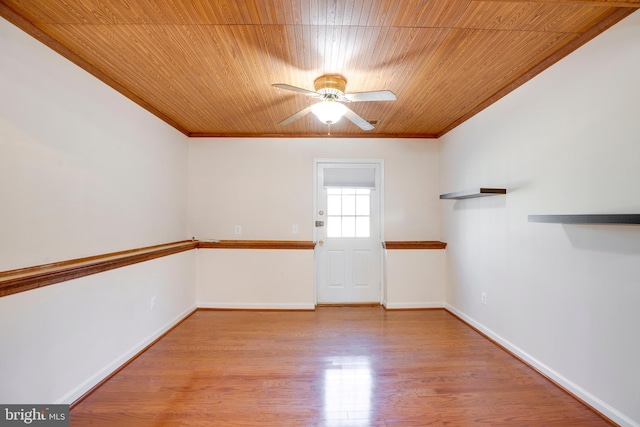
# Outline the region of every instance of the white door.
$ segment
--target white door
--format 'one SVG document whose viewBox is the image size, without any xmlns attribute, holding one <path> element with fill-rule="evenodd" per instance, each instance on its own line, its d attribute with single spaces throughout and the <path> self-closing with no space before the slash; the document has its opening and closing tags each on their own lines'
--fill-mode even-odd
<svg viewBox="0 0 640 427">
<path fill-rule="evenodd" d="M 382 161 L 350 163 L 331 161 L 316 161 L 315 241 L 316 245 L 315 262 L 317 298 L 317 303 L 379 303 L 381 299 L 381 187 Z"/>
</svg>

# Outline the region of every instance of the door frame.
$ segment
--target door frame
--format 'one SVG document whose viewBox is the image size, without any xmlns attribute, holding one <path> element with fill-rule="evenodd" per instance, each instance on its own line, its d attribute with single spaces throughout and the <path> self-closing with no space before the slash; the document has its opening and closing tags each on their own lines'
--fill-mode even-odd
<svg viewBox="0 0 640 427">
<path fill-rule="evenodd" d="M 313 212 L 312 221 L 315 223 L 317 216 L 318 208 L 317 204 L 318 196 L 318 165 L 342 165 L 346 164 L 365 165 L 374 165 L 380 173 L 376 175 L 376 191 L 380 191 L 379 196 L 379 233 L 381 244 L 384 240 L 384 159 L 354 158 L 313 158 Z M 383 304 L 386 299 L 386 294 L 385 289 L 386 285 L 385 266 L 385 250 L 381 247 L 380 268 L 380 303 Z M 314 249 L 314 305 L 318 305 L 318 269 L 317 250 Z M 313 229 L 313 239 L 316 249 L 318 246 L 318 231 L 314 224 Z"/>
</svg>

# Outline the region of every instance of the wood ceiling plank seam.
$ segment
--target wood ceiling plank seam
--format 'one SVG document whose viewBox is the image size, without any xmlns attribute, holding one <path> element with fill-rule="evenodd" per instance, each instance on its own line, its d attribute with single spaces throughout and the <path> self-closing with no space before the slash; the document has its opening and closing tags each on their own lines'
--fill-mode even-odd
<svg viewBox="0 0 640 427">
<path fill-rule="evenodd" d="M 259 38 L 263 44 L 263 48 L 262 52 L 264 57 L 268 59 L 264 67 L 267 73 L 266 78 L 267 81 L 265 82 L 268 86 L 277 82 L 273 57 L 271 55 L 273 43 L 269 43 L 272 39 L 271 34 L 275 28 L 279 27 L 260 25 L 259 30 L 263 36 Z M 275 94 L 275 90 L 271 93 Z"/>
<path fill-rule="evenodd" d="M 208 0 L 197 0 L 198 4 L 198 8 L 197 9 L 203 11 L 203 24 L 210 25 L 225 25 L 225 20 L 219 7 L 217 2 L 212 2 Z M 153 0 L 147 0 L 150 1 L 155 1 Z"/>
<path fill-rule="evenodd" d="M 41 22 L 47 24 L 56 24 L 60 23 L 73 24 L 88 24 L 92 22 L 86 20 L 87 15 L 95 16 L 90 10 L 85 7 L 85 4 L 78 5 L 78 9 L 73 8 L 71 4 L 62 2 L 58 4 L 52 2 L 48 4 L 45 3 L 44 7 L 48 7 L 51 12 L 45 14 L 51 19 L 42 18 L 37 20 L 37 22 Z M 21 11 L 35 11 L 34 8 L 29 7 L 28 2 L 19 2 L 22 4 Z M 59 9 L 55 11 L 54 7 L 59 7 L 65 11 L 65 13 L 60 13 Z M 69 15 L 73 16 L 77 19 L 70 19 Z M 101 23 L 98 19 L 92 23 Z M 54 18 L 55 15 L 59 18 Z"/>
<path fill-rule="evenodd" d="M 439 58 L 443 55 L 439 53 L 443 45 L 452 37 L 451 33 L 457 31 L 452 29 L 447 29 L 436 35 L 438 47 L 433 49 L 432 53 L 422 67 L 426 74 L 425 79 L 415 79 L 415 83 L 409 86 L 409 92 L 415 94 L 422 94 L 421 100 L 421 104 L 410 103 L 408 109 L 415 111 L 420 109 L 419 105 L 436 105 L 440 106 L 443 100 L 439 98 L 438 79 L 439 75 L 451 76 L 451 73 L 443 65 L 449 58 Z M 442 113 L 436 113 L 431 106 L 429 116 L 432 120 Z M 436 131 L 431 130 L 426 132 L 432 133 Z"/>
<path fill-rule="evenodd" d="M 453 2 L 446 0 L 433 0 L 421 4 L 414 14 L 408 17 L 406 21 L 402 23 L 402 27 L 422 27 L 429 28 L 448 27 L 452 25 L 453 21 L 458 19 L 463 10 L 459 5 L 467 3 L 460 0 Z"/>
<path fill-rule="evenodd" d="M 237 3 L 233 0 L 216 0 L 216 4 L 219 9 L 219 16 L 221 16 L 220 24 L 232 26 L 239 25 L 243 24 L 237 10 Z"/>
<path fill-rule="evenodd" d="M 181 36 L 181 41 L 176 42 L 182 46 L 185 58 L 188 58 L 188 68 L 197 75 L 190 75 L 185 78 L 186 88 L 186 93 L 198 94 L 189 98 L 190 102 L 194 104 L 190 114 L 196 128 L 204 128 L 208 113 L 210 109 L 208 102 L 200 100 L 205 99 L 209 100 L 217 98 L 211 86 L 207 81 L 210 75 L 203 75 L 198 70 L 208 70 L 207 63 L 203 59 L 206 55 L 198 37 L 193 34 L 196 30 L 202 33 L 202 26 L 184 26 L 181 32 L 176 33 Z"/>
<path fill-rule="evenodd" d="M 249 24 L 256 25 L 266 25 L 271 23 L 268 21 L 264 21 L 261 17 L 258 7 L 255 0 L 251 0 L 249 1 L 245 1 L 244 4 L 246 8 L 247 18 Z"/>
<path fill-rule="evenodd" d="M 130 42 L 127 56 L 134 58 L 137 69 L 145 69 L 146 81 L 150 75 L 155 76 L 157 81 L 165 88 L 163 95 L 166 95 L 166 91 L 170 91 L 174 99 L 184 98 L 176 88 L 170 76 L 168 75 L 166 66 L 162 59 L 167 56 L 168 50 L 164 50 L 165 46 L 164 40 L 158 36 L 158 30 L 163 34 L 165 26 L 156 26 L 143 25 L 135 27 L 128 26 L 119 37 L 115 37 L 114 40 L 126 40 Z M 144 43 L 142 38 L 137 37 L 133 38 L 129 37 L 132 33 L 132 28 L 136 28 L 145 33 L 151 39 L 154 49 L 148 49 Z M 102 31 L 112 30 L 109 34 L 124 28 L 121 26 L 105 26 Z M 145 81 L 142 75 L 140 80 Z M 163 51 L 163 55 L 158 54 Z"/>
<path fill-rule="evenodd" d="M 286 29 L 293 34 L 293 38 L 296 42 L 296 50 L 290 51 L 291 63 L 295 62 L 293 58 L 298 58 L 300 51 L 302 54 L 302 61 L 297 65 L 298 70 L 303 70 L 304 74 L 315 73 L 320 69 L 319 60 L 319 55 L 317 40 L 317 32 L 316 27 L 308 26 L 300 27 L 301 31 L 297 31 L 297 28 L 290 26 Z M 313 86 L 307 81 L 306 74 L 301 78 L 295 75 L 297 70 L 290 70 L 291 74 L 291 81 L 298 79 L 299 84 L 310 90 L 314 90 Z"/>
<path fill-rule="evenodd" d="M 431 1 L 420 3 L 416 12 L 397 25 L 405 27 L 447 27 L 452 25 L 450 14 L 455 14 L 457 10 L 457 15 L 461 14 L 459 5 L 460 1 L 453 3 L 447 0 L 431 0 Z"/>
<path fill-rule="evenodd" d="M 300 86 L 302 82 L 300 70 L 304 70 L 307 66 L 305 63 L 307 55 L 306 48 L 303 37 L 303 34 L 293 31 L 291 26 L 280 26 L 282 33 L 286 38 L 286 43 L 276 47 L 278 49 L 282 49 L 281 60 L 286 65 L 282 66 L 280 63 L 275 65 L 274 72 L 281 73 L 278 79 L 271 83 L 284 83 L 296 86 Z M 297 97 L 293 93 L 289 94 L 279 89 L 273 89 L 282 96 L 288 97 L 290 103 L 296 103 L 296 108 L 299 106 Z M 293 113 L 292 111 L 285 115 L 284 114 L 281 120 Z M 302 56 L 298 55 L 302 51 Z"/>
<path fill-rule="evenodd" d="M 345 59 L 343 67 L 343 73 L 347 76 L 353 76 L 357 74 L 359 57 L 358 59 L 357 54 L 361 49 L 361 41 L 363 38 L 358 36 L 358 35 L 362 28 L 357 26 L 349 26 L 342 29 L 347 35 L 347 39 L 345 55 Z"/>
<path fill-rule="evenodd" d="M 401 7 L 397 7 L 391 23 L 388 27 L 392 27 L 396 28 L 406 26 L 408 21 L 409 22 L 415 19 L 416 15 L 418 14 L 421 7 L 413 0 L 409 0 L 404 2 Z M 426 6 L 426 2 L 421 2 L 421 6 Z"/>
<path fill-rule="evenodd" d="M 198 25 L 213 25 L 214 23 L 210 18 L 213 14 L 211 10 L 211 4 L 207 1 L 197 0 L 193 0 L 191 3 L 193 14 L 191 18 L 191 23 Z"/>
<path fill-rule="evenodd" d="M 383 28 L 379 26 L 369 27 L 365 28 L 365 35 L 364 37 L 365 41 L 362 45 L 364 55 L 360 55 L 362 59 L 368 61 L 377 57 L 377 54 L 380 50 L 376 48 L 378 45 Z M 349 90 L 351 92 L 359 92 L 371 90 L 379 90 L 377 89 L 372 89 L 371 86 L 379 85 L 380 76 L 378 72 L 377 75 L 374 79 L 367 78 L 366 82 L 362 83 L 355 81 L 353 82 L 357 84 L 351 86 Z M 351 77 L 355 80 L 360 75 L 365 72 L 365 67 L 360 67 L 356 75 Z"/>
<path fill-rule="evenodd" d="M 304 25 L 318 25 L 319 19 L 319 0 L 311 0 L 304 3 L 308 6 L 308 13 L 307 18 L 304 23 Z"/>
<path fill-rule="evenodd" d="M 432 67 L 439 75 L 452 76 L 451 68 L 456 68 L 462 59 L 461 58 L 469 49 L 472 41 L 481 35 L 479 30 L 450 30 L 440 46 L 432 57 L 430 61 L 435 61 Z M 435 78 L 431 81 L 439 81 L 441 85 L 447 85 L 450 78 L 442 79 Z M 444 49 L 445 53 L 441 53 Z M 468 34 L 471 36 L 464 36 Z"/>
<path fill-rule="evenodd" d="M 276 14 L 279 10 L 283 17 L 282 22 L 278 22 L 285 25 L 295 25 L 296 22 L 295 17 L 293 14 L 294 6 L 294 0 L 281 0 L 281 8 L 276 8 Z"/>
<path fill-rule="evenodd" d="M 157 6 L 151 6 L 155 13 L 152 15 L 152 21 L 147 24 L 168 25 L 185 25 L 193 23 L 193 21 L 186 18 L 186 14 L 181 2 L 177 2 L 164 0 L 157 1 Z M 164 19 L 159 19 L 158 16 L 163 16 Z"/>
<path fill-rule="evenodd" d="M 201 0 L 191 0 L 187 2 L 178 2 L 182 7 L 181 15 L 184 16 L 184 25 L 210 25 L 219 24 L 219 23 L 211 19 L 213 14 L 210 9 L 209 2 L 205 2 L 205 6 Z M 149 1 L 156 1 L 154 0 L 146 0 Z"/>
<path fill-rule="evenodd" d="M 139 13 L 140 15 L 138 20 L 134 19 L 136 24 L 152 24 L 163 25 L 177 22 L 173 21 L 167 11 L 170 7 L 165 0 L 161 1 L 146 0 L 138 3 L 140 9 Z"/>
<path fill-rule="evenodd" d="M 321 21 L 320 25 L 331 26 L 337 25 L 336 24 L 337 5 L 338 1 L 336 0 L 330 0 L 325 2 L 326 6 L 325 18 L 324 22 Z"/>
<path fill-rule="evenodd" d="M 360 11 L 360 18 L 358 22 L 359 26 L 365 27 L 369 26 L 372 19 L 372 15 L 374 8 L 374 1 L 360 1 L 361 8 Z"/>
<path fill-rule="evenodd" d="M 243 31 L 246 27 L 242 25 L 231 25 L 222 27 L 225 32 L 224 43 L 225 50 L 234 58 L 228 65 L 235 82 L 233 86 L 235 95 L 233 98 L 229 97 L 223 102 L 219 104 L 226 112 L 235 111 L 234 120 L 226 120 L 221 116 L 218 126 L 222 126 L 226 129 L 238 132 L 238 128 L 240 124 L 247 125 L 246 116 L 248 106 L 238 97 L 247 89 L 247 64 L 241 55 L 242 49 L 240 42 L 245 36 Z"/>
<path fill-rule="evenodd" d="M 362 17 L 364 6 L 363 1 L 353 0 L 350 7 L 351 9 L 351 26 L 355 27 L 361 25 Z"/>
<path fill-rule="evenodd" d="M 351 18 L 348 15 L 347 8 L 346 8 L 348 0 L 344 0 L 340 1 L 336 1 L 336 11 L 335 20 L 333 24 L 335 27 L 339 27 L 349 25 L 347 20 Z"/>
<path fill-rule="evenodd" d="M 225 40 L 220 36 L 219 32 L 225 30 L 220 26 L 205 26 L 198 27 L 209 42 L 201 44 L 204 50 L 202 59 L 207 65 L 208 72 L 215 75 L 215 79 L 211 82 L 216 84 L 218 88 L 211 88 L 211 90 L 220 88 L 219 92 L 225 92 L 233 88 L 234 80 L 234 76 L 226 61 L 220 61 L 219 58 L 223 57 L 223 53 Z"/>
<path fill-rule="evenodd" d="M 383 24 L 384 27 L 394 27 L 395 22 L 399 13 L 403 13 L 401 11 L 404 7 L 403 2 L 397 1 L 391 1 L 389 6 L 388 12 L 385 16 L 385 21 Z"/>
<path fill-rule="evenodd" d="M 323 66 L 323 70 L 321 74 L 335 74 L 334 54 L 334 25 L 327 25 L 323 27 L 325 40 L 322 58 Z"/>
<path fill-rule="evenodd" d="M 386 17 L 389 12 L 390 4 L 388 1 L 383 1 L 381 2 L 374 2 L 372 10 L 372 18 L 369 22 L 368 26 L 376 27 L 380 27 L 385 25 Z"/>
<path fill-rule="evenodd" d="M 375 62 L 377 68 L 384 66 L 396 69 L 399 65 L 402 65 L 403 59 L 407 54 L 405 48 L 411 45 L 411 36 L 407 42 L 406 33 L 406 28 L 392 27 L 387 28 L 387 34 L 392 33 L 391 39 L 380 52 L 382 52 L 381 60 Z M 393 77 L 389 80 L 393 80 L 397 77 L 395 73 L 376 73 L 379 75 Z M 386 87 L 389 87 L 390 82 L 392 81 L 386 80 L 381 83 Z M 385 37 L 386 41 L 389 37 Z"/>
<path fill-rule="evenodd" d="M 250 10 L 251 5 L 251 1 L 232 1 L 234 7 L 233 12 L 239 16 L 238 23 L 244 25 L 259 25 L 261 22 L 254 22 L 252 18 L 252 14 Z"/>
<path fill-rule="evenodd" d="M 251 110 L 251 112 L 247 117 L 254 117 L 256 116 L 255 112 L 260 112 L 263 110 L 266 103 L 260 95 L 259 89 L 268 87 L 272 79 L 269 75 L 265 75 L 265 70 L 269 69 L 268 65 L 257 54 L 251 55 L 251 65 L 253 69 L 251 75 L 257 77 L 254 79 L 247 75 L 247 83 L 252 83 L 247 86 L 250 97 L 247 103 Z M 248 43 L 253 43 L 254 40 L 262 41 L 265 37 L 257 37 L 257 32 L 261 32 L 262 26 L 246 26 L 247 32 Z M 257 46 L 259 53 L 264 52 L 266 46 L 262 45 L 263 46 Z"/>
<path fill-rule="evenodd" d="M 221 65 L 222 72 L 215 81 L 220 88 L 219 93 L 227 93 L 240 84 L 236 79 L 235 69 L 231 67 L 228 61 L 221 61 L 217 58 L 224 58 L 229 44 L 226 42 L 228 34 L 225 26 L 215 26 L 206 26 L 204 28 L 209 35 L 210 44 L 208 45 L 214 53 L 212 60 L 216 62 L 216 65 Z M 226 102 L 233 102 L 233 99 L 225 99 Z M 217 70 L 217 67 L 211 67 L 212 70 Z"/>
<path fill-rule="evenodd" d="M 473 0 L 468 0 L 463 2 L 458 2 L 460 3 L 460 7 L 458 15 L 452 21 L 451 25 L 449 25 L 449 28 L 457 28 L 459 25 L 460 21 L 464 16 L 467 12 L 471 6 L 473 2 Z"/>
<path fill-rule="evenodd" d="M 106 1 L 99 1 L 90 5 L 94 8 L 89 12 L 97 18 L 96 24 L 110 25 L 139 24 L 142 20 L 138 13 L 137 14 L 135 8 L 127 7 L 123 10 L 115 5 L 109 4 L 108 0 Z"/>
<path fill-rule="evenodd" d="M 346 51 L 347 45 L 343 41 L 343 34 L 342 29 L 346 27 L 340 26 L 332 26 L 331 29 L 331 37 L 332 41 L 331 50 L 331 58 L 330 62 L 331 64 L 332 74 L 342 74 L 344 71 L 344 66 L 346 58 Z"/>
<path fill-rule="evenodd" d="M 313 31 L 312 37 L 315 38 L 310 41 L 309 45 L 317 46 L 316 53 L 312 58 L 312 69 L 317 70 L 316 74 L 321 75 L 327 72 L 324 62 L 324 58 L 326 57 L 326 30 L 327 26 L 321 25 L 322 26 L 313 27 L 309 29 Z"/>
<path fill-rule="evenodd" d="M 345 0 L 333 0 L 333 9 L 332 20 L 328 21 L 328 25 L 331 27 L 336 27 L 341 26 L 344 18 L 344 8 Z"/>
<path fill-rule="evenodd" d="M 332 32 L 332 70 L 333 68 L 332 74 L 342 75 L 344 72 L 344 66 L 348 58 L 346 52 L 348 49 L 348 45 L 345 41 L 345 37 L 344 37 L 346 26 L 335 26 L 331 28 Z"/>
<path fill-rule="evenodd" d="M 355 0 L 346 0 L 344 4 L 344 12 L 342 21 L 341 25 L 346 26 L 350 26 L 357 25 L 357 20 L 355 6 Z"/>
<path fill-rule="evenodd" d="M 267 2 L 260 0 L 251 0 L 254 8 L 256 12 L 256 17 L 254 23 L 262 25 L 276 25 L 278 24 L 276 19 L 273 15 L 273 10 L 269 9 Z"/>
<path fill-rule="evenodd" d="M 303 3 L 302 5 L 293 1 L 291 1 L 291 13 L 293 17 L 293 25 L 304 25 L 305 16 L 305 12 L 304 11 L 305 6 Z"/>
<path fill-rule="evenodd" d="M 198 73 L 193 71 L 195 68 L 195 62 L 199 57 L 196 55 L 188 55 L 188 46 L 180 42 L 181 36 L 185 29 L 191 26 L 163 26 L 158 29 L 165 33 L 167 38 L 176 48 L 171 48 L 171 67 L 164 65 L 160 68 L 166 70 L 166 77 L 177 90 L 180 95 L 174 98 L 174 102 L 179 100 L 185 106 L 191 106 L 188 111 L 193 111 L 197 115 L 199 100 L 203 93 L 197 83 Z M 196 92 L 199 96 L 186 96 L 183 94 L 191 94 Z"/>
</svg>

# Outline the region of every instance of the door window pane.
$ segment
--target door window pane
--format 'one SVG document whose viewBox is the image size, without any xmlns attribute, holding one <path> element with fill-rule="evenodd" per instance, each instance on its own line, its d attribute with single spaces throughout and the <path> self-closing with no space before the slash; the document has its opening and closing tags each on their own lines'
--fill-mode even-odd
<svg viewBox="0 0 640 427">
<path fill-rule="evenodd" d="M 356 217 L 356 237 L 359 237 L 366 238 L 370 237 L 370 218 L 368 217 Z"/>
<path fill-rule="evenodd" d="M 356 237 L 356 221 L 354 216 L 342 216 L 342 237 L 346 238 L 350 238 Z"/>
<path fill-rule="evenodd" d="M 367 195 L 360 195 L 356 196 L 356 207 L 355 214 L 359 216 L 370 216 L 370 197 L 367 193 Z"/>
<path fill-rule="evenodd" d="M 327 238 L 370 238 L 370 204 L 371 200 L 370 195 L 370 189 L 340 188 L 327 188 Z"/>
<path fill-rule="evenodd" d="M 339 216 L 335 217 L 328 217 L 327 230 L 327 238 L 337 238 L 342 237 L 342 218 Z"/>
<path fill-rule="evenodd" d="M 327 206 L 327 214 L 331 216 L 338 216 L 342 215 L 342 195 L 328 195 Z"/>
<path fill-rule="evenodd" d="M 342 195 L 342 216 L 356 216 L 356 195 Z"/>
</svg>

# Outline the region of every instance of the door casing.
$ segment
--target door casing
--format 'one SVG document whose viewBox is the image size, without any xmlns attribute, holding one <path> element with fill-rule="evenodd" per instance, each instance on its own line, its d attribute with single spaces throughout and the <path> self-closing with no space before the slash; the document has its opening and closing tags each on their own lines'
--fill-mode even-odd
<svg viewBox="0 0 640 427">
<path fill-rule="evenodd" d="M 376 176 L 376 191 L 379 191 L 378 201 L 379 205 L 378 209 L 379 215 L 379 234 L 381 242 L 384 242 L 384 159 L 366 159 L 360 158 L 356 159 L 346 158 L 318 158 L 313 161 L 313 219 L 314 224 L 318 216 L 318 169 L 320 165 L 343 165 L 347 164 L 364 165 L 374 165 L 379 173 Z M 314 226 L 313 233 L 313 239 L 316 245 L 316 250 L 314 250 L 314 304 L 318 304 L 318 249 L 319 234 L 318 227 Z M 385 287 L 386 277 L 384 265 L 384 250 L 381 250 L 381 254 L 379 262 L 380 270 L 380 303 L 384 305 L 384 301 L 386 294 Z"/>
</svg>

